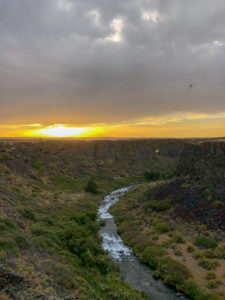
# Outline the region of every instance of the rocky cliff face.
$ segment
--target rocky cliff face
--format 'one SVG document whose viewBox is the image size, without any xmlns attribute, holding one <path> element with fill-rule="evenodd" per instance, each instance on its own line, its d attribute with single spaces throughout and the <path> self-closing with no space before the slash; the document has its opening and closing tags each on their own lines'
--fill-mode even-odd
<svg viewBox="0 0 225 300">
<path fill-rule="evenodd" d="M 188 144 L 184 149 L 181 155 L 177 169 L 177 173 L 180 175 L 188 175 L 196 179 L 207 180 L 211 180 L 215 182 L 216 179 L 220 183 L 224 183 L 225 179 L 225 142 L 211 142 L 209 143 L 204 143 L 200 145 L 194 145 Z"/>
<path fill-rule="evenodd" d="M 94 174 L 97 172 L 108 169 L 116 174 L 121 171 L 138 173 L 142 172 L 149 167 L 153 158 L 159 158 L 167 157 L 172 159 L 180 154 L 186 146 L 185 141 L 173 140 L 141 140 L 123 141 L 66 141 L 62 142 L 58 141 L 49 141 L 37 143 L 0 143 L 0 164 L 5 164 L 13 170 L 19 172 L 25 172 L 32 173 L 32 170 L 46 171 L 53 170 L 61 170 L 65 173 L 77 175 Z"/>
<path fill-rule="evenodd" d="M 209 143 L 204 143 L 200 145 L 187 145 L 187 146 L 182 153 L 177 168 L 177 173 L 180 177 L 184 177 L 181 184 L 177 183 L 175 189 L 179 195 L 179 212 L 197 217 L 201 221 L 208 224 L 211 227 L 218 227 L 225 228 L 225 142 L 211 142 Z M 179 189 L 182 185 L 183 189 Z"/>
</svg>

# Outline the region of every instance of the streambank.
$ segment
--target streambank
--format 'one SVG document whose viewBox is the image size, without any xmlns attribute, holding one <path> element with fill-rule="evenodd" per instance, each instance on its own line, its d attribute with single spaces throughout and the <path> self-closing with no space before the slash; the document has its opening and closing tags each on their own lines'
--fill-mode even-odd
<svg viewBox="0 0 225 300">
<path fill-rule="evenodd" d="M 102 245 L 103 249 L 108 251 L 113 260 L 119 265 L 121 274 L 124 280 L 130 284 L 133 288 L 138 290 L 143 291 L 147 294 L 148 299 L 155 300 L 182 300 L 187 299 L 184 295 L 179 296 L 171 289 L 164 284 L 161 280 L 155 280 L 149 268 L 141 263 L 140 263 L 138 259 L 133 253 L 132 249 L 126 246 L 117 232 L 117 227 L 114 220 L 113 216 L 109 212 L 109 208 L 118 201 L 120 197 L 127 191 L 134 186 L 129 186 L 114 191 L 106 196 L 98 210 L 99 220 L 105 220 L 106 224 L 99 232 L 103 239 Z"/>
</svg>

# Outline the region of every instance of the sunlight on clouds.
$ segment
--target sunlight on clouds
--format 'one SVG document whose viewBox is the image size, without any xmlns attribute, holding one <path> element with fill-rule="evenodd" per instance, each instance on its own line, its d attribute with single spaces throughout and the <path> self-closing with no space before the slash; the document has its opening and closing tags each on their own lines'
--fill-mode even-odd
<svg viewBox="0 0 225 300">
<path fill-rule="evenodd" d="M 146 125 L 164 125 L 174 123 L 182 123 L 190 121 L 212 120 L 213 120 L 225 118 L 225 114 L 224 112 L 222 113 L 209 114 L 193 113 L 180 113 L 155 117 L 144 118 L 140 120 L 134 121 L 133 124 Z"/>
<path fill-rule="evenodd" d="M 119 19 L 114 19 L 111 23 L 111 27 L 114 31 L 114 33 L 105 39 L 107 40 L 115 42 L 120 42 L 122 39 L 122 30 L 124 25 L 122 20 L 118 18 Z"/>
</svg>

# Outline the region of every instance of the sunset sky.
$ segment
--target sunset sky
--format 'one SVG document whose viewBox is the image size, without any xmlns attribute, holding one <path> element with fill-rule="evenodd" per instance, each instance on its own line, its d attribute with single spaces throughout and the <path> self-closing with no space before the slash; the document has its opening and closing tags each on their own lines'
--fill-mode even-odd
<svg viewBox="0 0 225 300">
<path fill-rule="evenodd" d="M 219 0 L 84 0 L 0 0 L 0 137 L 148 137 L 196 137 L 225 136 L 225 0 Z"/>
</svg>

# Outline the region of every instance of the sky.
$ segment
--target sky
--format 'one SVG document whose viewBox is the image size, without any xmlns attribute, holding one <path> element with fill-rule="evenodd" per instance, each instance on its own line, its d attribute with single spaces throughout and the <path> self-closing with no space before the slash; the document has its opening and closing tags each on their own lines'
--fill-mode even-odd
<svg viewBox="0 0 225 300">
<path fill-rule="evenodd" d="M 91 0 L 0 0 L 0 136 L 69 136 L 156 137 L 170 137 L 225 136 L 225 0 L 217 0 Z"/>
</svg>

